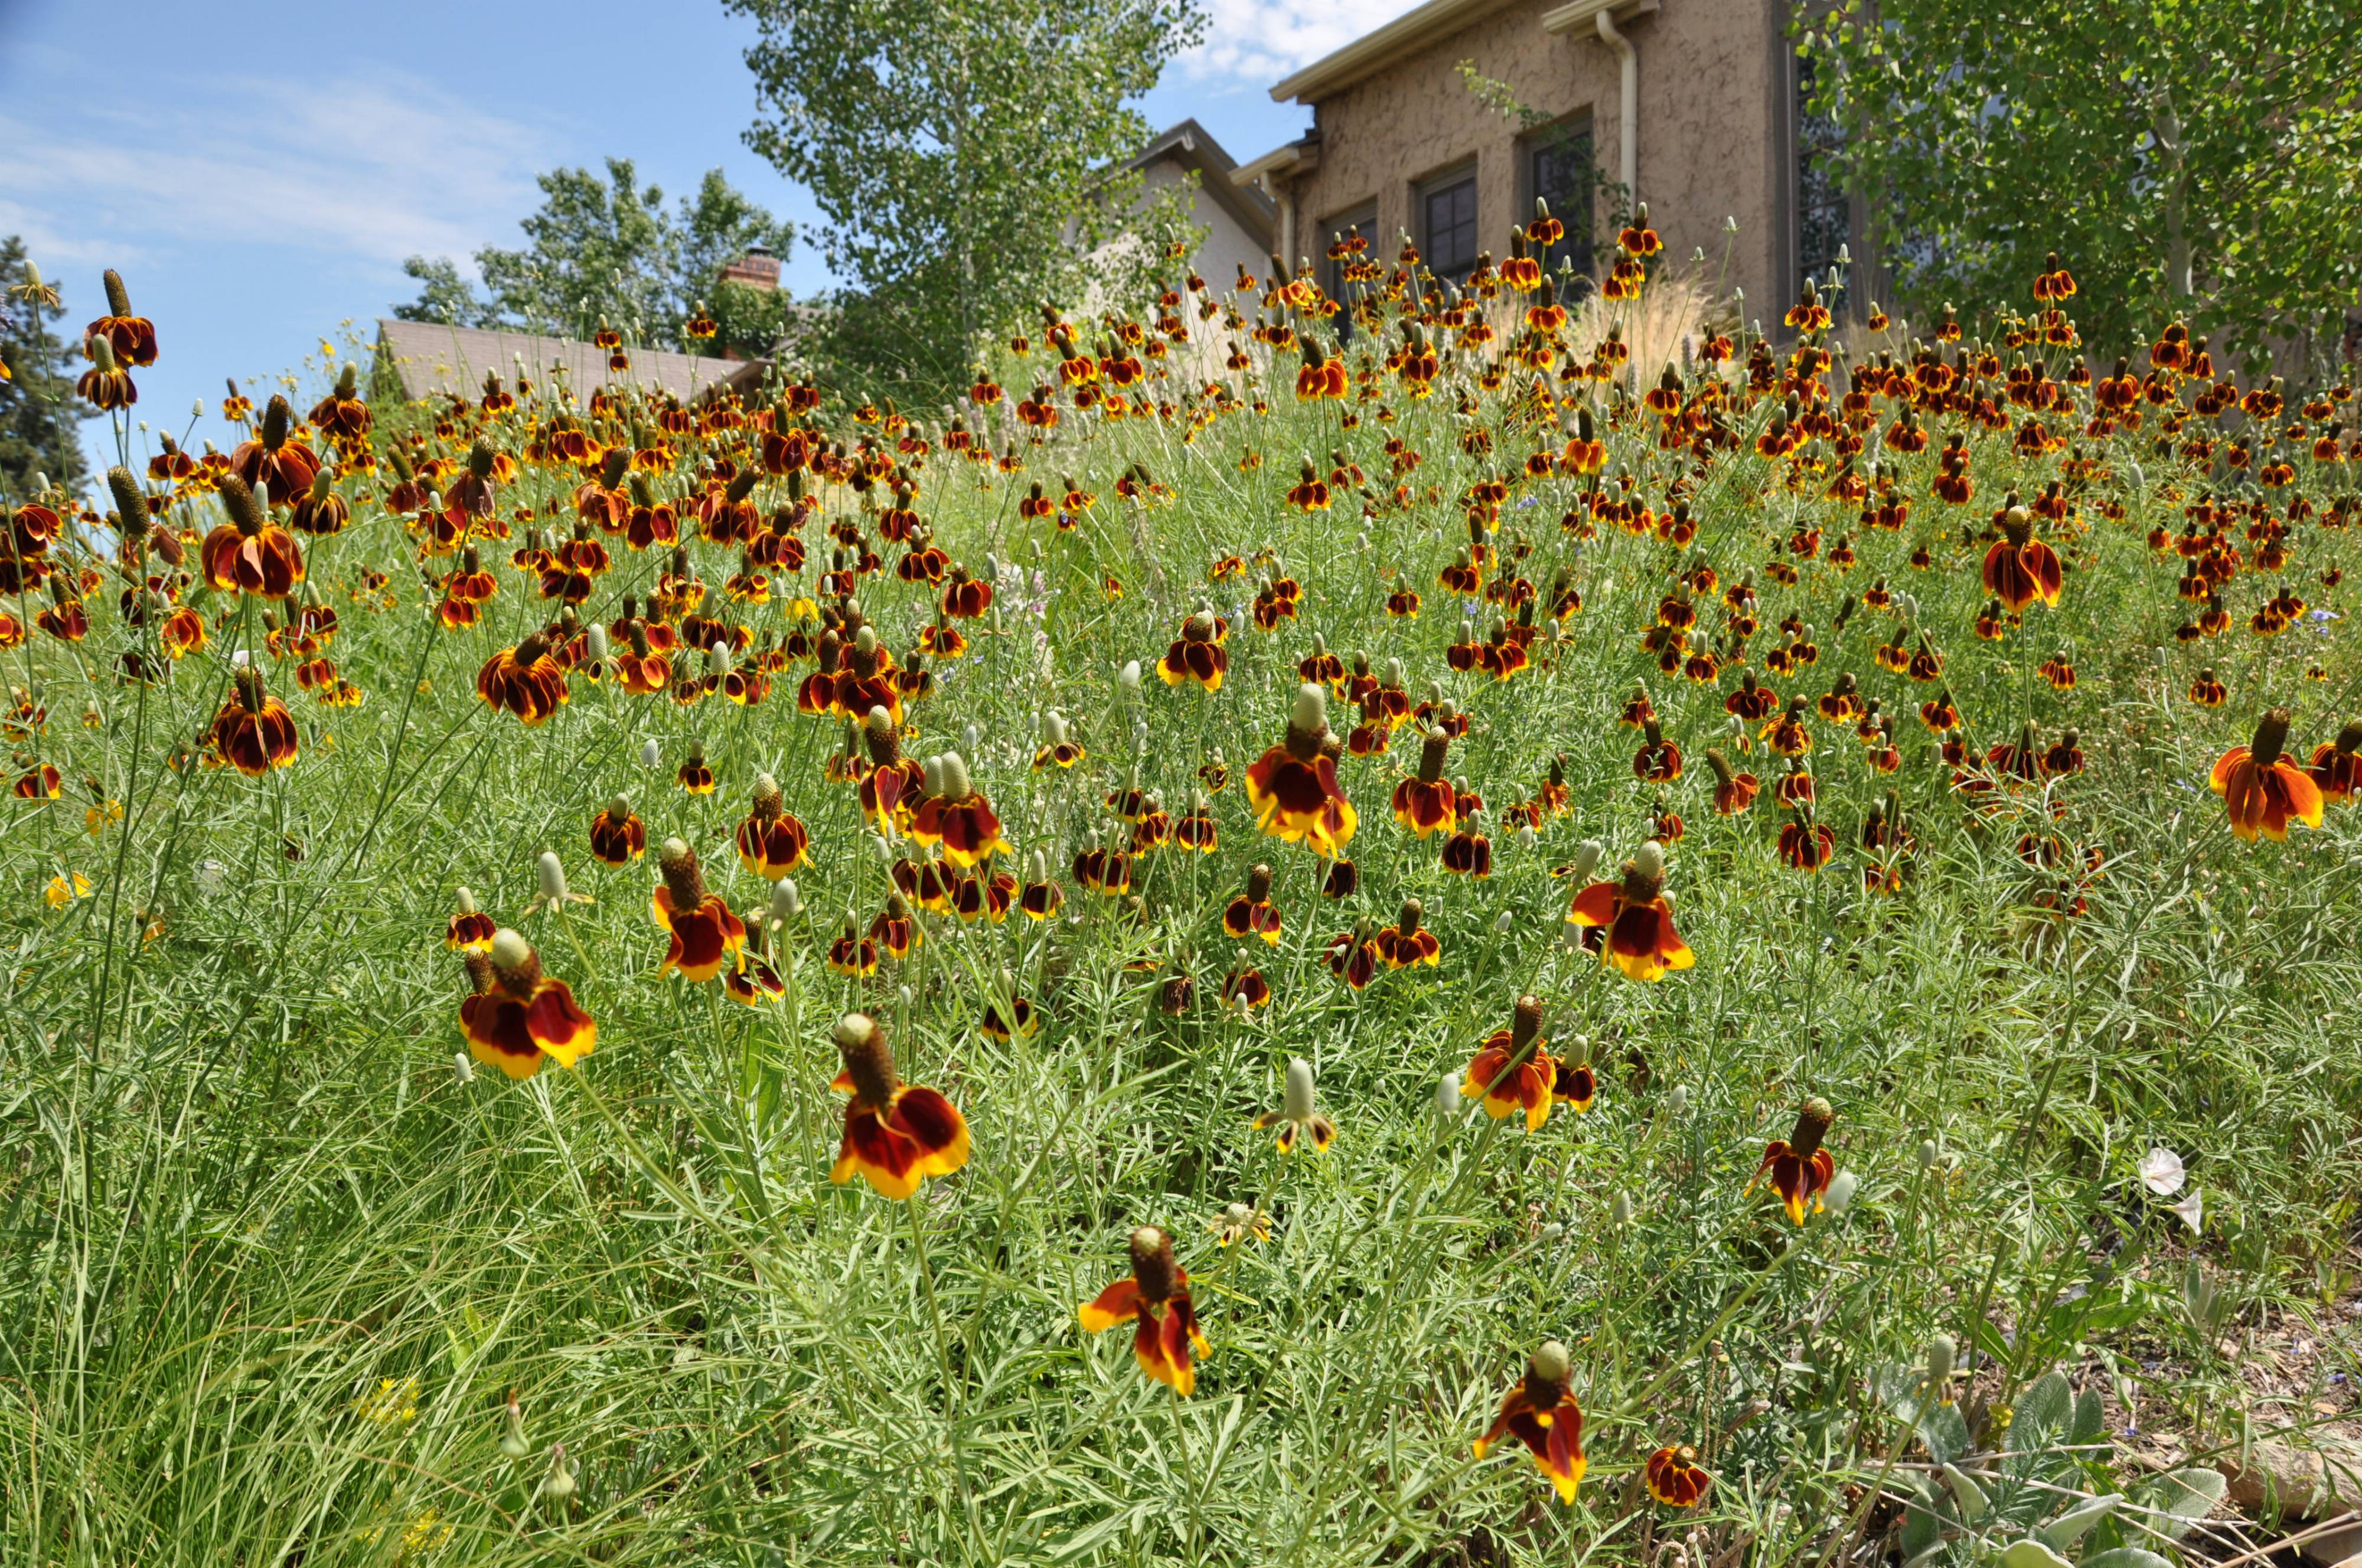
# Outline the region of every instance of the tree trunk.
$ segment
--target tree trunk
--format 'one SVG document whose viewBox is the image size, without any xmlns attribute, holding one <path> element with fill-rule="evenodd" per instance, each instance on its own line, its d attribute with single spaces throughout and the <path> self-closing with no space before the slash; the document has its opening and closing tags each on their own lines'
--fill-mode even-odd
<svg viewBox="0 0 2362 1568">
<path fill-rule="evenodd" d="M 2160 105 L 2153 127 L 2163 170 L 2167 241 L 2166 282 L 2169 293 L 2177 300 L 2186 300 L 2194 295 L 2191 246 L 2187 229 L 2187 181 L 2182 154 L 2181 128 L 2168 96 Z"/>
</svg>

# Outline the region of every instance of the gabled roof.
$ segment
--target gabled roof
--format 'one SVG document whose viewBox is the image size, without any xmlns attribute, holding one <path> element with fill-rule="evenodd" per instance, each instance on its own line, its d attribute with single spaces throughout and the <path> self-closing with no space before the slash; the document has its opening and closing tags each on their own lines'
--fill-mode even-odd
<svg viewBox="0 0 2362 1568">
<path fill-rule="evenodd" d="M 1276 205 L 1263 192 L 1237 184 L 1233 174 L 1238 166 L 1220 143 L 1194 118 L 1187 119 L 1161 133 L 1124 165 L 1130 170 L 1142 170 L 1158 161 L 1170 160 L 1199 172 L 1201 191 L 1227 212 L 1259 245 L 1267 249 L 1273 242 L 1276 218 Z"/>
<path fill-rule="evenodd" d="M 1305 68 L 1270 90 L 1275 102 L 1297 101 L 1307 105 L 1331 96 L 1416 50 L 1436 43 L 1508 4 L 1510 0 L 1430 0 Z"/>
<path fill-rule="evenodd" d="M 628 350 L 629 369 L 610 373 L 606 352 L 589 343 L 511 331 L 448 326 L 438 324 L 379 318 L 378 350 L 379 373 L 390 370 L 398 378 L 405 398 L 414 401 L 447 392 L 471 399 L 479 393 L 487 370 L 509 379 L 516 375 L 521 356 L 525 374 L 539 379 L 562 370 L 568 385 L 582 396 L 609 382 L 662 391 L 688 403 L 724 387 L 751 392 L 771 366 L 768 359 L 734 360 L 635 348 Z"/>
</svg>

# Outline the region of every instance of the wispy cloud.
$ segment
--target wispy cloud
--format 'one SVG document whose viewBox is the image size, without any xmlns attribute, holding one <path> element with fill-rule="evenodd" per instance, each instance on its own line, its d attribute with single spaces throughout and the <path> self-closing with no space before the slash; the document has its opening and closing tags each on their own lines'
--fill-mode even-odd
<svg viewBox="0 0 2362 1568">
<path fill-rule="evenodd" d="M 532 173 L 550 144 L 544 133 L 464 104 L 424 81 L 381 73 L 367 81 L 184 80 L 134 104 L 94 102 L 78 115 L 69 137 L 42 123 L 0 115 L 0 136 L 12 151 L 0 164 L 0 220 L 69 259 L 104 252 L 116 258 L 185 245 L 257 242 L 385 264 L 416 252 L 464 257 L 532 204 Z"/>
<path fill-rule="evenodd" d="M 1353 0 L 1307 6 L 1265 0 L 1209 0 L 1207 37 L 1202 44 L 1181 58 L 1179 65 L 1192 78 L 1207 82 L 1226 80 L 1264 88 L 1412 8 L 1419 0 Z"/>
</svg>

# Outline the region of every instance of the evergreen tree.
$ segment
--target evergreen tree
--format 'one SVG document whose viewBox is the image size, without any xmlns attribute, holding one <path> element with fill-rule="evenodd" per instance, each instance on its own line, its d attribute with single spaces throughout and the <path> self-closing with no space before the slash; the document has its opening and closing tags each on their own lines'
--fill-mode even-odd
<svg viewBox="0 0 2362 1568">
<path fill-rule="evenodd" d="M 52 483 L 76 489 L 89 472 L 76 427 L 95 412 L 75 400 L 72 334 L 60 329 L 66 312 L 58 295 L 28 259 L 22 238 L 12 235 L 0 242 L 0 498 L 18 501 L 34 490 L 37 475 L 45 474 Z"/>
</svg>

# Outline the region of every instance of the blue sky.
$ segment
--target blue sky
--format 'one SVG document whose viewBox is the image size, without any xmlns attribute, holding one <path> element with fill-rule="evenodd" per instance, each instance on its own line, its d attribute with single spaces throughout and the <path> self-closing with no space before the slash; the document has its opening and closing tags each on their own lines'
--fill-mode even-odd
<svg viewBox="0 0 2362 1568">
<path fill-rule="evenodd" d="M 63 290 L 75 326 L 100 313 L 99 271 L 121 270 L 137 310 L 158 322 L 160 361 L 139 375 L 139 415 L 178 434 L 204 399 L 193 437 L 226 442 L 217 412 L 225 376 L 266 381 L 319 357 L 321 340 L 359 331 L 416 293 L 400 268 L 411 253 L 466 258 L 485 243 L 517 244 L 517 222 L 535 206 L 535 173 L 625 156 L 671 197 L 714 166 L 755 199 L 803 225 L 819 221 L 811 202 L 741 144 L 756 105 L 741 56 L 754 28 L 713 0 L 579 0 L 563 6 L 411 0 L 387 6 L 266 4 L 247 7 L 143 0 L 0 0 L 0 233 L 21 233 L 44 272 Z M 1309 111 L 1271 103 L 1266 90 L 1284 74 L 1408 8 L 1413 0 L 1355 0 L 1297 8 L 1283 0 L 1210 0 L 1208 43 L 1173 66 L 1141 109 L 1156 127 L 1194 115 L 1242 161 L 1301 133 Z M 815 246 L 788 259 L 786 283 L 802 293 L 831 283 Z"/>
</svg>

